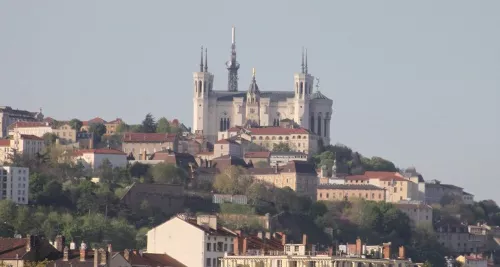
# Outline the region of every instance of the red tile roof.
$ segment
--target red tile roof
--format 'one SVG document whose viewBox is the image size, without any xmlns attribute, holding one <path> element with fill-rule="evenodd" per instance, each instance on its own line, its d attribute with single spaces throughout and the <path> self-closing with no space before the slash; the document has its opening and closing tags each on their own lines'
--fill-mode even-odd
<svg viewBox="0 0 500 267">
<path fill-rule="evenodd" d="M 174 134 L 152 133 L 124 133 L 123 138 L 123 142 L 144 143 L 148 142 L 157 143 L 170 142 L 174 142 L 178 135 Z"/>
<path fill-rule="evenodd" d="M 0 139 L 0 146 L 4 147 L 6 146 L 10 146 L 10 140 L 8 139 Z"/>
<path fill-rule="evenodd" d="M 0 260 L 12 260 L 17 259 L 30 258 L 34 256 L 32 252 L 36 250 L 38 255 L 36 256 L 38 259 L 42 259 L 46 258 L 50 260 L 54 260 L 59 256 L 59 252 L 45 239 L 36 236 L 32 236 L 34 242 L 36 247 L 31 252 L 27 251 L 28 242 L 28 238 L 0 238 Z"/>
<path fill-rule="evenodd" d="M 308 134 L 310 133 L 307 129 L 303 128 L 291 128 L 273 127 L 251 128 L 234 127 L 227 130 L 230 132 L 237 132 L 241 130 L 245 130 L 250 132 L 253 135 L 282 135 L 301 134 Z"/>
<path fill-rule="evenodd" d="M 12 124 L 8 127 L 9 129 L 20 128 L 24 128 L 41 127 L 50 127 L 48 123 L 49 122 L 34 122 L 20 121 Z"/>
<path fill-rule="evenodd" d="M 180 267 L 186 267 L 185 265 L 179 262 L 173 258 L 166 254 L 146 253 L 141 253 L 133 251 L 128 252 L 129 256 L 128 262 L 133 266 L 148 266 L 153 267 L 157 266 Z M 121 255 L 124 255 L 124 252 L 122 252 Z"/>
<path fill-rule="evenodd" d="M 397 172 L 391 172 L 373 171 L 366 171 L 364 175 L 372 179 L 378 179 L 381 181 L 392 181 L 390 180 L 399 181 L 408 181 L 402 175 Z"/>
<path fill-rule="evenodd" d="M 99 117 L 97 117 L 87 121 L 83 121 L 82 124 L 83 126 L 87 126 L 91 124 L 105 124 L 106 122 L 106 121 Z"/>
<path fill-rule="evenodd" d="M 34 140 L 43 141 L 44 139 L 34 135 L 25 135 L 21 134 L 21 139 L 30 140 Z"/>
<path fill-rule="evenodd" d="M 112 154 L 119 155 L 127 155 L 122 151 L 114 149 L 109 149 L 105 148 L 103 149 L 88 149 L 78 150 L 74 152 L 75 157 L 76 156 L 86 154 L 101 154 L 108 155 Z"/>
<path fill-rule="evenodd" d="M 245 153 L 244 158 L 269 158 L 271 153 L 272 152 L 266 151 L 258 151 L 254 152 L 249 152 Z"/>
</svg>

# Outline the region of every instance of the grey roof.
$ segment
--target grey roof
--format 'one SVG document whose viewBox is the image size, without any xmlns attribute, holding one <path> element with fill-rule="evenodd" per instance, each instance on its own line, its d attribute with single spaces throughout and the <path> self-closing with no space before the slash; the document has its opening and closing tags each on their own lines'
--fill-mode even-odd
<svg viewBox="0 0 500 267">
<path fill-rule="evenodd" d="M 317 186 L 318 189 L 330 189 L 349 190 L 385 190 L 385 189 L 369 184 L 322 184 Z"/>
<path fill-rule="evenodd" d="M 274 156 L 301 156 L 308 155 L 302 152 L 291 151 L 289 152 L 271 152 L 271 157 Z"/>
<path fill-rule="evenodd" d="M 260 93 L 260 97 L 263 98 L 270 98 L 271 102 L 285 101 L 289 98 L 294 98 L 295 94 L 292 90 L 292 92 L 286 91 L 261 91 Z M 216 97 L 218 101 L 233 101 L 233 98 L 238 97 L 240 97 L 246 99 L 246 92 L 244 91 L 233 92 L 225 91 L 212 91 L 212 95 Z"/>
<path fill-rule="evenodd" d="M 323 94 L 318 90 L 317 90 L 311 95 L 310 99 L 312 100 L 313 99 L 320 99 L 331 100 Z"/>
</svg>

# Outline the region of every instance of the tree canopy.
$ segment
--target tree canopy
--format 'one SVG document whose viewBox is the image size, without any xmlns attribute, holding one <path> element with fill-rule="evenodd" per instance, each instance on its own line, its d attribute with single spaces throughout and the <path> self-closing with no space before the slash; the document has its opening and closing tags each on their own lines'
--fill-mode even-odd
<svg viewBox="0 0 500 267">
<path fill-rule="evenodd" d="M 148 113 L 145 118 L 142 122 L 141 127 L 141 132 L 148 133 L 155 133 L 156 131 L 157 125 L 155 121 L 155 119 L 151 113 Z"/>
<path fill-rule="evenodd" d="M 170 123 L 168 121 L 165 117 L 161 117 L 157 122 L 156 128 L 156 132 L 161 133 L 170 133 L 171 131 Z"/>
<path fill-rule="evenodd" d="M 83 122 L 75 118 L 73 119 L 69 122 L 69 124 L 71 127 L 73 129 L 77 131 L 81 131 L 80 130 L 83 125 Z"/>
</svg>

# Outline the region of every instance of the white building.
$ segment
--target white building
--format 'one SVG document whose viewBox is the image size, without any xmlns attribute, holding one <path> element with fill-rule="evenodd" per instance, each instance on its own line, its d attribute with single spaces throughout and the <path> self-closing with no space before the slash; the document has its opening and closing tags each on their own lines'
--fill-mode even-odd
<svg viewBox="0 0 500 267">
<path fill-rule="evenodd" d="M 39 121 L 43 120 L 43 116 L 42 112 L 31 112 L 23 110 L 13 109 L 8 106 L 0 106 L 0 138 L 5 138 L 8 134 L 8 126 L 16 122 L 21 121 Z"/>
<path fill-rule="evenodd" d="M 290 151 L 292 152 L 271 152 L 270 157 L 270 165 L 273 166 L 277 165 L 282 166 L 287 165 L 289 161 L 307 161 L 308 159 L 308 155 L 302 152 L 296 152 Z"/>
<path fill-rule="evenodd" d="M 9 125 L 8 130 L 8 134 L 12 136 L 17 132 L 24 135 L 33 135 L 38 137 L 42 137 L 47 133 L 52 133 L 53 131 L 52 126 L 48 123 L 50 122 L 26 122 L 20 121 Z"/>
<path fill-rule="evenodd" d="M 31 159 L 35 158 L 37 154 L 43 153 L 45 146 L 44 141 L 42 138 L 32 135 L 26 135 L 20 134 L 16 132 L 13 137 L 13 139 L 0 139 L 0 164 L 6 162 L 10 162 L 12 157 L 16 154 L 25 158 Z"/>
<path fill-rule="evenodd" d="M 73 154 L 73 158 L 75 162 L 80 162 L 87 168 L 95 169 L 99 168 L 102 164 L 104 160 L 108 160 L 113 167 L 125 167 L 127 164 L 127 157 L 125 153 L 119 150 L 104 148 L 106 149 L 94 149 L 78 150 Z"/>
<path fill-rule="evenodd" d="M 28 204 L 29 188 L 29 169 L 24 167 L 20 167 L 0 166 L 0 200 L 9 200 L 17 204 Z"/>
<path fill-rule="evenodd" d="M 233 242 L 236 237 L 235 233 L 223 227 L 217 226 L 217 217 L 213 215 L 199 215 L 196 219 L 186 218 L 181 216 L 177 216 L 150 230 L 147 234 L 147 253 L 165 253 L 185 265 L 191 267 L 217 267 L 219 259 L 223 258 L 226 252 L 233 252 Z"/>
<path fill-rule="evenodd" d="M 208 71 L 207 53 L 205 56 L 205 62 L 203 62 L 203 48 L 201 54 L 200 71 L 193 74 L 193 131 L 206 137 L 209 142 L 216 142 L 218 131 L 225 131 L 234 126 L 279 126 L 282 120 L 288 119 L 298 126 L 311 130 L 322 138 L 325 145 L 330 144 L 330 124 L 333 101 L 322 94 L 319 90 L 313 91 L 314 77 L 309 73 L 307 61 L 307 53 L 302 52 L 302 66 L 301 71 L 295 74 L 287 90 L 273 91 L 261 91 L 256 81 L 255 68 L 248 90 L 238 91 L 238 70 L 240 66 L 236 59 L 235 29 L 233 28 L 231 60 L 226 63 L 228 74 L 227 90 L 214 90 L 214 75 Z"/>
</svg>

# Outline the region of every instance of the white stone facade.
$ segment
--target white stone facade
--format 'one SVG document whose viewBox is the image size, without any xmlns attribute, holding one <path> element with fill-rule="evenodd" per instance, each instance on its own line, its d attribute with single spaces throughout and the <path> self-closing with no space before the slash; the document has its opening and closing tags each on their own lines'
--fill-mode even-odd
<svg viewBox="0 0 500 267">
<path fill-rule="evenodd" d="M 0 200 L 9 200 L 17 204 L 28 204 L 29 188 L 29 168 L 21 167 L 0 166 Z"/>
</svg>

